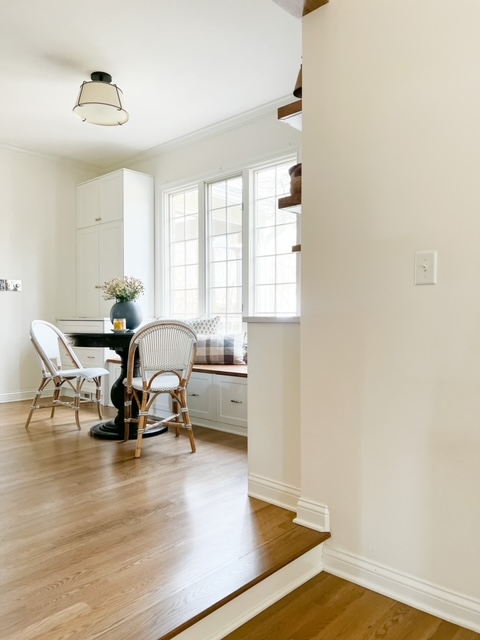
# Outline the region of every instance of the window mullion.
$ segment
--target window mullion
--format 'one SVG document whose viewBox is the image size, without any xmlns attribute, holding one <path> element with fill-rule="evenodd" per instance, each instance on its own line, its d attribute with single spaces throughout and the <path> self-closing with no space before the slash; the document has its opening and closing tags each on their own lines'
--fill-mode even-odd
<svg viewBox="0 0 480 640">
<path fill-rule="evenodd" d="M 199 281 L 198 285 L 199 289 L 199 314 L 203 316 L 207 314 L 208 304 L 208 276 L 207 272 L 208 250 L 208 242 L 207 203 L 207 184 L 201 181 L 198 185 L 198 196 L 199 200 L 198 204 L 199 218 L 199 274 L 198 272 Z"/>
</svg>

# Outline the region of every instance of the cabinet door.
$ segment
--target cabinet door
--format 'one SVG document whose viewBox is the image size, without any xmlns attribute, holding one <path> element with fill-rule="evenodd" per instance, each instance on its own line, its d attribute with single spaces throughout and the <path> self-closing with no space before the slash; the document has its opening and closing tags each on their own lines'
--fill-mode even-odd
<svg viewBox="0 0 480 640">
<path fill-rule="evenodd" d="M 77 314 L 81 317 L 99 317 L 99 289 L 97 288 L 99 280 L 98 261 L 98 226 L 86 227 L 77 231 Z"/>
<path fill-rule="evenodd" d="M 121 220 L 123 219 L 123 172 L 119 171 L 99 179 L 99 199 L 100 223 L 104 223 Z"/>
<path fill-rule="evenodd" d="M 107 281 L 115 277 L 122 277 L 129 274 L 124 274 L 124 265 L 123 254 L 124 250 L 123 237 L 123 223 L 120 221 L 98 225 L 98 243 L 97 256 L 98 266 L 97 285 L 101 286 Z M 104 301 L 102 289 L 97 289 L 99 295 L 98 300 L 98 311 L 99 317 L 109 317 L 111 307 L 115 302 L 115 300 Z"/>
<path fill-rule="evenodd" d="M 77 186 L 76 191 L 77 221 L 77 229 L 123 219 L 123 172 L 119 171 Z"/>
<path fill-rule="evenodd" d="M 225 423 L 240 426 L 247 426 L 247 387 L 246 380 L 242 378 L 238 378 L 216 375 L 217 389 L 217 420 L 221 423 Z"/>
<path fill-rule="evenodd" d="M 77 228 L 82 228 L 98 224 L 100 217 L 100 200 L 99 196 L 100 190 L 98 181 L 94 180 L 84 184 L 77 186 L 76 191 L 77 226 Z"/>
<path fill-rule="evenodd" d="M 196 373 L 192 373 L 187 388 L 187 400 L 190 414 L 192 418 L 200 418 L 206 420 L 216 420 L 214 401 L 212 374 Z"/>
<path fill-rule="evenodd" d="M 107 280 L 123 276 L 123 226 L 121 221 L 103 224 L 77 230 L 77 313 L 79 317 L 101 318 L 108 317 L 114 300 L 104 301 L 101 287 Z"/>
</svg>

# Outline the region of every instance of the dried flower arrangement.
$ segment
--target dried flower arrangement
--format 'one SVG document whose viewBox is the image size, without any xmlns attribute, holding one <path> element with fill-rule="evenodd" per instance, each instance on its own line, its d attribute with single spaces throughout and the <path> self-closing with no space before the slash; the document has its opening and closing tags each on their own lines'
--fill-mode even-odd
<svg viewBox="0 0 480 640">
<path fill-rule="evenodd" d="M 102 286 L 104 300 L 109 300 L 114 299 L 118 302 L 134 301 L 145 292 L 145 288 L 143 282 L 138 278 L 127 276 L 122 277 L 124 278 L 114 278 L 106 282 Z"/>
</svg>

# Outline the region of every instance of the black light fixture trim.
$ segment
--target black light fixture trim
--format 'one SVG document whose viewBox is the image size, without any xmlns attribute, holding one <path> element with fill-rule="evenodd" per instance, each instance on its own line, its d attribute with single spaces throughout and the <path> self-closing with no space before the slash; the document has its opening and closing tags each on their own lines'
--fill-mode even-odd
<svg viewBox="0 0 480 640">
<path fill-rule="evenodd" d="M 112 81 L 112 76 L 109 74 L 104 72 L 98 71 L 91 73 L 91 80 L 95 82 L 104 82 L 110 84 Z"/>
</svg>

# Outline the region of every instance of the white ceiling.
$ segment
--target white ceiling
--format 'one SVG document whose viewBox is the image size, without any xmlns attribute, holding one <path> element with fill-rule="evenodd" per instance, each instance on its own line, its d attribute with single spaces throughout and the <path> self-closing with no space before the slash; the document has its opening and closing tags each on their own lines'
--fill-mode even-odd
<svg viewBox="0 0 480 640">
<path fill-rule="evenodd" d="M 288 13 L 271 0 L 128 0 L 0 0 L 0 144 L 15 146 L 46 154 L 63 156 L 103 167 L 123 161 L 143 151 L 271 102 L 291 95 L 301 61 L 301 21 Z M 95 70 L 108 72 L 123 92 L 126 110 L 130 113 L 130 121 L 122 127 L 103 127 L 83 123 L 71 112 L 81 84 Z"/>
</svg>

